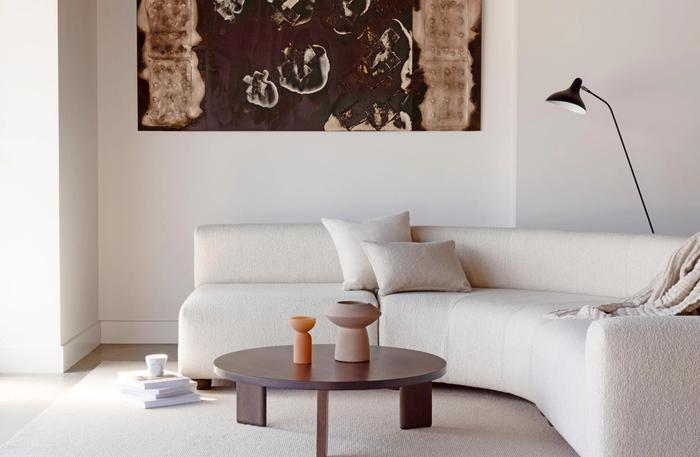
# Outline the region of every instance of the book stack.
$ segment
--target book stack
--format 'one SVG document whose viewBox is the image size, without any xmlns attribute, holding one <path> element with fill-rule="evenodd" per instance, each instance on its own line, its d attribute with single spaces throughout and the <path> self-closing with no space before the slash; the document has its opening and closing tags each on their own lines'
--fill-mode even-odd
<svg viewBox="0 0 700 457">
<path fill-rule="evenodd" d="M 185 377 L 171 372 L 165 371 L 162 376 L 154 377 L 149 375 L 147 371 L 120 372 L 116 383 L 123 397 L 129 401 L 146 409 L 162 407 L 196 402 L 200 401 L 200 396 L 195 391 L 196 383 Z"/>
</svg>

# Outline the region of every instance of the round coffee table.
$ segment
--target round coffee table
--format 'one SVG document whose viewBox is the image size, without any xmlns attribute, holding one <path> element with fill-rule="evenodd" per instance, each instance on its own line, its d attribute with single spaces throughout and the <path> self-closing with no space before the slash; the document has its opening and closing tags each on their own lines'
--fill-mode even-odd
<svg viewBox="0 0 700 457">
<path fill-rule="evenodd" d="M 432 381 L 444 375 L 446 370 L 446 361 L 432 354 L 406 349 L 387 347 L 370 347 L 370 362 L 352 363 L 334 361 L 334 345 L 314 345 L 312 365 L 299 365 L 292 362 L 292 346 L 264 347 L 228 353 L 214 360 L 214 372 L 219 376 L 236 382 L 237 408 L 237 421 L 242 424 L 266 426 L 266 388 L 317 390 L 317 436 L 316 441 L 317 457 L 327 457 L 328 404 L 329 390 L 363 390 L 389 388 L 400 388 L 400 429 L 428 427 L 432 426 Z"/>
</svg>

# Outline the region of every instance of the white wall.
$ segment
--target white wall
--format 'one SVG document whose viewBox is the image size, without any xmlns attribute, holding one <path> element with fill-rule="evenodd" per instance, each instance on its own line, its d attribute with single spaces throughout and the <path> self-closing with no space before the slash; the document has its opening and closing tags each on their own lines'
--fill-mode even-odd
<svg viewBox="0 0 700 457">
<path fill-rule="evenodd" d="M 58 190 L 59 170 L 57 10 L 56 0 L 38 0 L 32 1 L 0 0 L 0 40 L 3 44 L 3 69 L 0 74 L 0 203 L 2 222 L 0 226 L 0 289 L 2 293 L 0 304 L 0 372 L 21 371 L 62 371 L 62 359 L 59 330 L 59 203 Z"/>
<path fill-rule="evenodd" d="M 97 296 L 97 149 L 96 0 L 44 0 L 28 2 L 0 0 L 0 39 L 5 45 L 5 61 L 11 63 L 12 71 L 0 71 L 0 204 L 3 219 L 0 225 L 0 288 L 3 292 L 0 315 L 0 372 L 63 372 L 91 350 L 100 342 Z"/>
<path fill-rule="evenodd" d="M 615 109 L 657 233 L 687 235 L 700 230 L 700 146 L 700 118 L 697 113 L 700 97 L 697 87 L 700 80 L 700 26 L 700 2 L 689 0 L 658 2 L 631 0 L 588 0 L 584 2 L 553 0 L 531 0 L 520 5 L 518 15 L 518 109 L 517 226 L 585 230 L 647 232 L 646 220 L 607 107 L 587 94 L 583 95 L 589 114 L 581 117 L 545 103 L 544 99 L 552 92 L 566 88 L 575 76 L 580 76 L 591 89 L 608 100 Z"/>
<path fill-rule="evenodd" d="M 695 24 L 700 4 L 687 0 L 669 3 L 532 0 L 516 9 L 514 0 L 484 0 L 483 132 L 466 133 L 364 134 L 277 133 L 166 133 L 137 131 L 135 1 L 71 0 L 28 1 L 0 0 L 0 39 L 7 44 L 4 58 L 22 71 L 0 71 L 0 201 L 4 223 L 0 225 L 0 280 L 4 295 L 0 325 L 0 372 L 27 362 L 27 354 L 38 355 L 31 371 L 57 370 L 98 341 L 101 327 L 103 342 L 174 341 L 178 308 L 192 286 L 192 231 L 198 224 L 232 222 L 314 222 L 324 215 L 364 218 L 410 208 L 416 223 L 514 226 L 517 145 L 517 223 L 522 227 L 645 232 L 645 219 L 606 107 L 584 94 L 590 113 L 582 118 L 543 103 L 545 97 L 578 76 L 615 106 L 658 233 L 689 234 L 700 228 L 698 129 L 698 95 L 700 34 Z"/>
<path fill-rule="evenodd" d="M 197 225 L 209 223 L 271 222 L 316 222 L 324 215 L 364 218 L 410 208 L 415 223 L 512 226 L 514 222 L 515 68 L 515 1 L 484 0 L 483 131 L 471 133 L 359 134 L 210 132 L 174 133 L 137 132 L 135 2 L 101 0 L 98 6 L 99 182 L 99 300 L 104 342 L 149 340 L 140 337 L 149 329 L 174 337 L 178 308 L 193 286 L 192 233 Z"/>
<path fill-rule="evenodd" d="M 97 85 L 96 0 L 64 0 L 58 2 L 59 72 L 59 114 L 60 132 L 59 136 L 60 156 L 59 170 L 60 202 L 60 219 L 61 343 L 64 348 L 64 367 L 68 368 L 100 343 L 97 283 L 98 264 L 97 241 Z"/>
</svg>

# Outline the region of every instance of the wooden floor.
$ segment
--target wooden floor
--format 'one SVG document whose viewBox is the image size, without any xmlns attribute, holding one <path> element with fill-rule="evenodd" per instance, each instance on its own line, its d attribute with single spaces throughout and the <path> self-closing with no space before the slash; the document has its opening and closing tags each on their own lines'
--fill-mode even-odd
<svg viewBox="0 0 700 457">
<path fill-rule="evenodd" d="M 86 371 L 90 371 L 104 361 L 142 361 L 147 354 L 160 353 L 164 353 L 168 355 L 168 361 L 177 361 L 177 344 L 102 344 L 68 370 L 69 373 Z"/>
<path fill-rule="evenodd" d="M 46 374 L 12 375 L 0 374 L 0 443 L 7 440 L 61 396 L 69 390 L 93 369 L 104 361 L 143 361 L 145 355 L 153 353 L 166 353 L 172 361 L 177 360 L 177 344 L 135 344 L 131 345 L 119 344 L 106 344 L 98 347 L 63 374 Z"/>
</svg>

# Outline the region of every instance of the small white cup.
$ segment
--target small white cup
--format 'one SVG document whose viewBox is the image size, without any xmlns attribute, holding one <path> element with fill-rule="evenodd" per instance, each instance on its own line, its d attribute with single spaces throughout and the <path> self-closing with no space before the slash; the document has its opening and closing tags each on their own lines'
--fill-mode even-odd
<svg viewBox="0 0 700 457">
<path fill-rule="evenodd" d="M 149 375 L 152 377 L 158 377 L 163 376 L 168 357 L 167 354 L 150 354 L 145 357 L 146 362 L 148 369 Z"/>
</svg>

